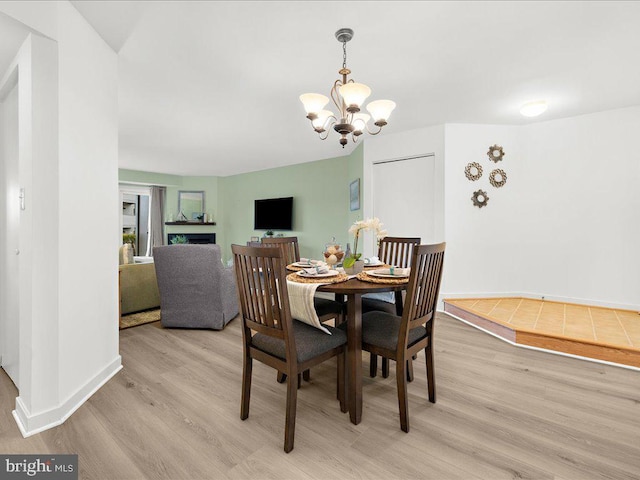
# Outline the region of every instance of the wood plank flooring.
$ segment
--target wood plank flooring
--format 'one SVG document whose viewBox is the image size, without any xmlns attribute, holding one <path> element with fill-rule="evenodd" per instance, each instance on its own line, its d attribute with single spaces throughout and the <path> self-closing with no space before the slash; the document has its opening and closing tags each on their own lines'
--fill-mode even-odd
<svg viewBox="0 0 640 480">
<path fill-rule="evenodd" d="M 445 311 L 493 333 L 511 342 L 634 367 L 640 368 L 640 312 L 524 298 L 479 298 L 445 299 Z"/>
<path fill-rule="evenodd" d="M 237 318 L 221 332 L 161 328 L 158 322 L 120 331 L 124 369 L 77 411 L 64 425 L 23 440 L 10 414 L 17 392 L 5 373 L 0 374 L 0 451 L 4 453 L 78 453 L 81 479 L 433 479 L 640 479 L 640 372 L 515 347 L 443 314 L 437 315 L 435 335 L 435 356 L 438 403 L 428 403 L 423 354 L 415 365 L 415 381 L 409 385 L 410 433 L 400 431 L 394 369 L 388 379 L 368 377 L 368 355 L 363 356 L 363 422 L 355 427 L 341 411 L 335 396 L 335 363 L 329 362 L 312 370 L 312 379 L 299 390 L 295 448 L 289 455 L 283 452 L 285 385 L 276 383 L 274 370 L 255 362 L 250 417 L 244 422 L 239 419 L 241 368 L 241 329 Z"/>
</svg>

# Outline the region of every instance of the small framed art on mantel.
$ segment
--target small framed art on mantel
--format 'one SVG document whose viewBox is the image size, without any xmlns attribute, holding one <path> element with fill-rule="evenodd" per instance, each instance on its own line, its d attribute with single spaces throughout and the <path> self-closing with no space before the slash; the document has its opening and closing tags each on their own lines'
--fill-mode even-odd
<svg viewBox="0 0 640 480">
<path fill-rule="evenodd" d="M 355 211 L 360 209 L 360 178 L 359 178 L 350 183 L 350 211 Z"/>
</svg>

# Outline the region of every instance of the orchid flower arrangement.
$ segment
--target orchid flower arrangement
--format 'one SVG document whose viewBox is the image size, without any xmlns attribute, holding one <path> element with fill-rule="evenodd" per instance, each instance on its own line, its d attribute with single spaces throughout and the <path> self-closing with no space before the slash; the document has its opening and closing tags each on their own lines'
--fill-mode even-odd
<svg viewBox="0 0 640 480">
<path fill-rule="evenodd" d="M 375 231 L 377 240 L 378 241 L 388 235 L 388 232 L 382 228 L 383 224 L 377 216 L 366 220 L 360 220 L 355 222 L 349 229 L 349 233 L 354 236 L 354 248 L 352 254 L 343 261 L 343 267 L 348 268 L 352 267 L 359 258 L 360 260 L 361 254 L 357 253 L 358 241 L 362 232 L 368 230 Z"/>
</svg>

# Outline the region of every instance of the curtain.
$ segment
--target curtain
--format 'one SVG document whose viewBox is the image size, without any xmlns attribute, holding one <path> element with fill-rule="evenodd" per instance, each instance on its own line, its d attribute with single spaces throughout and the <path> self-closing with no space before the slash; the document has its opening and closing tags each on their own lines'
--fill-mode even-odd
<svg viewBox="0 0 640 480">
<path fill-rule="evenodd" d="M 150 222 L 150 240 L 149 238 L 150 251 L 149 255 L 153 257 L 153 247 L 164 245 L 164 216 L 166 191 L 166 187 L 152 186 L 151 191 Z"/>
</svg>

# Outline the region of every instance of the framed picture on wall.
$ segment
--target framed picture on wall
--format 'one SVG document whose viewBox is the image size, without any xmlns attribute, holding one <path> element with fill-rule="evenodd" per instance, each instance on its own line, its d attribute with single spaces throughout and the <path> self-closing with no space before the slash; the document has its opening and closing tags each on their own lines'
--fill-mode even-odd
<svg viewBox="0 0 640 480">
<path fill-rule="evenodd" d="M 350 210 L 355 211 L 360 209 L 360 178 L 359 178 L 350 183 Z"/>
</svg>

